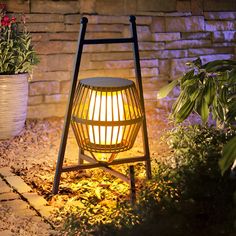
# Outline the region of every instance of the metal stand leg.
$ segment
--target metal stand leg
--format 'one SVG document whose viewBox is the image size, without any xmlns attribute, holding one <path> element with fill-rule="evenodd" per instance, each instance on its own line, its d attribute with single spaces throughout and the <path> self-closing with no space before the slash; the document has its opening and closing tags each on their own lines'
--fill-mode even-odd
<svg viewBox="0 0 236 236">
<path fill-rule="evenodd" d="M 135 65 L 136 83 L 138 90 L 140 98 L 141 105 L 144 113 L 144 117 L 142 127 L 142 133 L 144 148 L 144 154 L 146 157 L 145 166 L 146 164 L 146 174 L 148 179 L 151 179 L 151 171 L 150 154 L 148 141 L 148 137 L 146 121 L 145 109 L 143 92 L 142 81 L 141 70 L 139 53 L 138 42 L 136 26 L 136 20 L 135 16 L 130 16 L 131 28 L 132 35 L 133 39 L 133 48 Z"/>
<path fill-rule="evenodd" d="M 75 63 L 74 66 L 74 71 L 70 89 L 69 98 L 67 106 L 67 109 L 64 122 L 64 126 L 61 141 L 58 157 L 55 175 L 54 180 L 53 190 L 53 194 L 57 194 L 59 189 L 60 179 L 62 171 L 62 167 L 63 165 L 66 146 L 67 142 L 68 134 L 70 123 L 74 97 L 77 84 L 79 68 L 80 66 L 81 59 L 83 47 L 83 43 L 85 36 L 86 29 L 87 23 L 88 22 L 87 18 L 83 17 L 81 20 L 81 28 L 78 41 L 78 46 Z"/>
<path fill-rule="evenodd" d="M 130 183 L 130 195 L 131 205 L 134 206 L 136 201 L 136 196 L 135 181 L 134 170 L 134 166 L 132 165 L 130 166 L 129 167 Z"/>
<path fill-rule="evenodd" d="M 80 149 L 79 151 L 78 160 L 78 164 L 80 165 L 84 163 L 84 161 L 81 157 L 81 155 L 84 155 L 84 151 Z"/>
</svg>

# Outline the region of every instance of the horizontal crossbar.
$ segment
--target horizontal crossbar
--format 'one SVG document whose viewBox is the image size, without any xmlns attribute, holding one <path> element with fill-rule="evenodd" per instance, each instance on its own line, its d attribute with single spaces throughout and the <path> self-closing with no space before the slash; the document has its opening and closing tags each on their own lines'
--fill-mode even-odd
<svg viewBox="0 0 236 236">
<path fill-rule="evenodd" d="M 139 123 L 143 120 L 143 117 L 140 117 L 128 120 L 111 121 L 107 121 L 89 120 L 80 118 L 73 116 L 72 117 L 72 121 L 74 121 L 74 122 L 88 125 L 101 126 L 105 126 L 103 127 L 110 126 L 120 126 L 133 125 Z"/>
<path fill-rule="evenodd" d="M 142 161 L 146 161 L 146 160 L 145 156 L 136 157 L 128 158 L 116 159 L 111 162 L 112 163 L 102 162 L 96 162 L 95 160 L 88 156 L 83 154 L 81 154 L 80 158 L 90 163 L 88 163 L 79 165 L 75 165 L 67 166 L 62 168 L 62 172 L 66 172 L 79 170 L 95 168 L 105 167 L 105 168 L 111 165 L 117 165 L 121 164 L 137 162 Z M 93 161 L 90 160 L 92 159 Z"/>
<path fill-rule="evenodd" d="M 100 163 L 102 167 L 103 166 L 117 165 L 121 164 L 137 162 L 142 161 L 146 161 L 146 156 L 140 156 L 138 157 L 132 157 L 126 158 L 116 159 L 109 163 L 105 162 L 98 162 L 96 163 Z M 80 158 L 86 161 L 91 163 L 92 161 L 94 164 L 94 159 L 93 159 L 89 156 L 84 154 L 80 154 Z"/>
<path fill-rule="evenodd" d="M 121 173 L 115 170 L 108 166 L 110 164 L 108 163 L 102 162 L 98 162 L 94 159 L 86 155 L 82 154 L 81 154 L 80 158 L 84 159 L 86 161 L 90 163 L 88 163 L 82 164 L 69 166 L 65 167 L 62 168 L 62 172 L 76 171 L 81 170 L 95 168 L 100 168 L 107 172 L 108 172 L 113 175 L 121 179 L 125 182 L 129 184 L 130 183 L 130 179 L 128 177 Z"/>
<path fill-rule="evenodd" d="M 128 183 L 130 183 L 130 179 L 126 176 L 108 166 L 113 165 L 117 165 L 127 163 L 129 163 L 141 161 L 146 161 L 146 157 L 144 156 L 127 158 L 117 159 L 113 160 L 111 163 L 103 162 L 98 162 L 89 156 L 84 154 L 80 154 L 80 158 L 90 163 L 88 163 L 76 165 L 67 166 L 62 168 L 62 172 L 66 172 L 82 170 L 96 168 L 100 168 L 121 179 L 125 182 Z"/>
<path fill-rule="evenodd" d="M 134 41 L 134 39 L 132 38 L 114 38 L 108 39 L 109 38 L 105 39 L 85 39 L 83 40 L 83 44 L 87 45 L 96 44 L 109 44 L 124 43 L 133 43 Z"/>
</svg>

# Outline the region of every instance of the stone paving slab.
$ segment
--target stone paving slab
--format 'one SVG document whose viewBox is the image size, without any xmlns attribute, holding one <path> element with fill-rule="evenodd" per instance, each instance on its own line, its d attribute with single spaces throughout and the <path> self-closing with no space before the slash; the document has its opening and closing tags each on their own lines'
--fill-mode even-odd
<svg viewBox="0 0 236 236">
<path fill-rule="evenodd" d="M 20 217 L 22 218 L 27 217 L 31 220 L 36 224 L 40 223 L 44 225 L 43 227 L 48 229 L 52 234 L 56 235 L 49 220 L 52 210 L 53 212 L 53 207 L 49 206 L 47 202 L 43 197 L 38 195 L 37 193 L 33 192 L 32 188 L 27 185 L 20 177 L 11 172 L 11 168 L 5 167 L 0 169 L 0 204 L 13 212 L 16 217 Z M 8 236 L 13 235 L 10 230 L 0 231 L 0 236 Z"/>
<path fill-rule="evenodd" d="M 0 175 L 5 177 L 10 176 L 14 176 L 15 174 L 10 171 L 12 170 L 8 167 L 4 167 L 0 168 Z"/>
<path fill-rule="evenodd" d="M 33 190 L 18 176 L 6 176 L 5 179 L 9 184 L 12 187 L 19 193 L 25 193 L 30 192 Z"/>
<path fill-rule="evenodd" d="M 49 219 L 50 219 L 51 214 L 54 208 L 51 206 L 44 206 L 46 207 L 42 207 L 42 208 L 38 210 L 39 212 L 44 218 Z"/>
<path fill-rule="evenodd" d="M 13 236 L 13 235 L 10 230 L 3 230 L 5 231 L 0 231 L 0 236 Z"/>
<path fill-rule="evenodd" d="M 29 203 L 30 201 L 31 205 L 32 206 L 37 210 L 39 210 L 45 206 L 49 205 L 48 204 L 46 200 L 42 197 L 40 196 L 36 193 L 31 193 L 32 192 L 28 193 L 24 193 L 22 194 L 24 198 L 26 198 Z"/>
<path fill-rule="evenodd" d="M 20 199 L 20 196 L 17 194 L 13 192 L 7 192 L 5 193 L 1 193 L 0 196 L 0 202 L 3 201 L 9 201 L 17 199 Z"/>
<path fill-rule="evenodd" d="M 0 194 L 3 193 L 5 193 L 10 192 L 10 188 L 1 178 L 0 181 Z"/>
<path fill-rule="evenodd" d="M 2 206 L 5 206 L 13 210 L 15 215 L 17 216 L 26 217 L 31 217 L 37 215 L 37 213 L 32 209 L 30 209 L 30 205 L 25 201 L 24 201 L 21 199 L 15 199 L 17 200 L 13 200 L 5 201 L 1 202 Z"/>
</svg>

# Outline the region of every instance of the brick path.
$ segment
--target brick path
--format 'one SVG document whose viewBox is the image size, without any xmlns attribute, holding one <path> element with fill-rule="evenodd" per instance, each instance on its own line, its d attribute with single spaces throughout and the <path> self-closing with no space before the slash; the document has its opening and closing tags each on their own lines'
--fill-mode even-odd
<svg viewBox="0 0 236 236">
<path fill-rule="evenodd" d="M 0 236 L 21 235 L 57 235 L 49 221 L 50 213 L 52 211 L 52 207 L 47 205 L 47 201 L 36 193 L 18 176 L 11 172 L 10 168 L 6 167 L 0 169 L 0 209 L 1 213 L 0 224 Z M 14 224 L 18 224 L 18 228 L 14 229 Z M 24 222 L 24 225 L 20 225 L 20 222 Z M 1 212 L 4 210 L 5 211 L 5 215 Z M 28 224 L 30 226 L 25 226 Z"/>
</svg>

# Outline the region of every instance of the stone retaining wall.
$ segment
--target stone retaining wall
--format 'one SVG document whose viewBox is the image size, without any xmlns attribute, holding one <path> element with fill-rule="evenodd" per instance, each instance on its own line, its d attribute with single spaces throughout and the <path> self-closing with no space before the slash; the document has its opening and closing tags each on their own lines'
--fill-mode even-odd
<svg viewBox="0 0 236 236">
<path fill-rule="evenodd" d="M 64 115 L 72 69 L 78 34 L 80 27 L 79 23 L 82 16 L 87 16 L 89 20 L 87 38 L 125 37 L 129 36 L 129 15 L 133 14 L 137 16 L 138 33 L 146 108 L 148 112 L 153 111 L 164 104 L 156 101 L 156 93 L 160 87 L 182 74 L 186 68 L 185 63 L 200 56 L 204 62 L 216 59 L 234 59 L 236 50 L 236 0 L 230 0 L 115 0 L 80 0 L 76 1 L 64 0 L 57 1 L 19 0 L 7 0 L 6 2 L 10 11 L 19 12 L 25 12 L 28 19 L 28 30 L 32 32 L 34 45 L 42 61 L 34 71 L 33 80 L 30 84 L 30 91 L 28 111 L 28 118 L 40 118 Z M 83 56 L 80 74 L 80 78 L 96 76 L 114 76 L 130 78 L 134 78 L 134 73 L 131 46 L 123 45 L 110 45 L 86 46 Z"/>
</svg>

